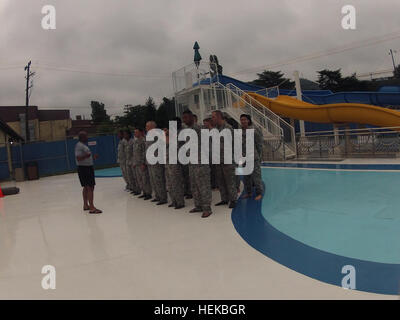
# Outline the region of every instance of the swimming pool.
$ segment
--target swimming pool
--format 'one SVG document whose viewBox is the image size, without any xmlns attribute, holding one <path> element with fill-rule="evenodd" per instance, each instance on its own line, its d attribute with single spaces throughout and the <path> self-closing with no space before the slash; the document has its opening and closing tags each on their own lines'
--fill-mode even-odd
<svg viewBox="0 0 400 320">
<path fill-rule="evenodd" d="M 309 169 L 269 167 L 262 170 L 263 178 L 266 188 L 266 193 L 261 203 L 249 200 L 241 200 L 237 208 L 233 211 L 232 220 L 238 233 L 253 247 L 269 257 L 294 270 L 319 280 L 340 286 L 343 278 L 342 268 L 349 265 L 355 267 L 357 283 L 356 290 L 398 295 L 400 276 L 400 199 L 397 186 L 400 180 L 400 171 L 343 170 L 309 170 Z"/>
<path fill-rule="evenodd" d="M 386 294 L 399 294 L 400 288 L 400 199 L 397 185 L 400 181 L 400 166 L 371 165 L 297 164 L 275 164 L 262 169 L 263 180 L 266 188 L 266 192 L 262 201 L 246 200 L 240 199 L 237 206 L 232 213 L 232 221 L 236 230 L 249 245 L 270 258 L 291 269 L 315 279 L 341 287 L 344 275 L 343 266 L 353 266 L 356 273 L 356 290 Z M 96 177 L 122 177 L 120 167 L 96 170 Z"/>
<path fill-rule="evenodd" d="M 400 263 L 400 199 L 399 194 L 400 172 L 333 171 L 319 170 L 297 170 L 263 169 L 263 178 L 267 186 L 268 190 L 263 200 L 262 215 L 271 225 L 289 236 L 310 246 L 336 254 L 363 260 L 385 263 Z"/>
</svg>

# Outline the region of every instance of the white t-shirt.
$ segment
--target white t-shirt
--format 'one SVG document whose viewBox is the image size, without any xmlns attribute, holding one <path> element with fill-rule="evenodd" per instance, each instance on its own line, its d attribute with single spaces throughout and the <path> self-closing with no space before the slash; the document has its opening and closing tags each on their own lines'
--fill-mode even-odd
<svg viewBox="0 0 400 320">
<path fill-rule="evenodd" d="M 88 146 L 85 144 L 79 141 L 76 145 L 75 148 L 75 155 L 76 165 L 79 166 L 93 166 L 93 158 L 91 154 L 91 152 Z M 78 161 L 76 157 L 80 157 L 85 155 L 87 154 L 90 153 L 90 157 L 80 161 Z"/>
</svg>

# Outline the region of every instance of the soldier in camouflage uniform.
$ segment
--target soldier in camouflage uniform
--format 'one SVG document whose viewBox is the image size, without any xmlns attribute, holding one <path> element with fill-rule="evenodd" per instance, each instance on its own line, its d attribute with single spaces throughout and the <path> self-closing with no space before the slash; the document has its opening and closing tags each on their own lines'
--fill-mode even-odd
<svg viewBox="0 0 400 320">
<path fill-rule="evenodd" d="M 124 130 L 123 133 L 123 137 L 125 142 L 124 145 L 125 165 L 124 172 L 125 170 L 125 177 L 127 181 L 128 190 L 130 193 L 133 189 L 132 188 L 132 182 L 131 177 L 129 174 L 129 161 L 130 163 L 129 154 L 129 143 L 130 137 L 129 132 L 128 130 Z"/>
<path fill-rule="evenodd" d="M 169 129 L 164 129 L 165 134 L 166 138 L 167 148 L 167 163 L 165 166 L 165 173 L 168 190 L 172 203 L 168 206 L 176 209 L 180 209 L 185 207 L 184 194 L 184 179 L 182 167 L 180 163 L 174 164 L 169 164 Z"/>
<path fill-rule="evenodd" d="M 193 198 L 191 189 L 191 185 L 189 173 L 189 165 L 187 164 L 182 164 L 182 168 L 184 177 L 184 190 L 185 198 L 187 199 L 191 199 Z M 186 125 L 184 125 L 184 128 L 186 128 Z"/>
<path fill-rule="evenodd" d="M 128 191 L 129 186 L 128 185 L 128 181 L 126 171 L 126 146 L 127 142 L 124 138 L 124 133 L 121 129 L 118 133 L 118 137 L 119 141 L 118 145 L 117 162 L 120 166 L 123 178 L 126 184 L 125 190 Z"/>
<path fill-rule="evenodd" d="M 183 112 L 183 121 L 187 127 L 195 130 L 197 134 L 198 138 L 199 145 L 198 146 L 199 150 L 198 154 L 199 158 L 199 164 L 189 164 L 189 173 L 191 184 L 191 188 L 195 206 L 195 208 L 190 211 L 192 213 L 203 212 L 202 218 L 207 218 L 212 214 L 211 205 L 212 198 L 212 194 L 210 182 L 210 168 L 209 164 L 201 164 L 201 129 L 198 125 L 194 123 L 194 118 L 192 112 L 188 110 Z"/>
<path fill-rule="evenodd" d="M 142 129 L 135 129 L 135 138 L 133 145 L 133 165 L 135 170 L 138 183 L 140 188 L 143 193 L 139 198 L 144 198 L 144 200 L 151 199 L 152 189 L 151 189 L 149 173 L 146 165 L 145 152 L 145 146 L 144 133 Z"/>
<path fill-rule="evenodd" d="M 220 145 L 220 164 L 216 164 L 216 175 L 217 183 L 220 193 L 221 197 L 221 201 L 215 205 L 218 206 L 229 204 L 229 208 L 233 208 L 236 206 L 237 196 L 237 180 L 235 172 L 235 165 L 233 162 L 233 156 L 231 164 L 224 164 L 224 146 L 225 142 L 222 137 Z M 214 127 L 220 131 L 227 129 L 231 131 L 232 139 L 232 157 L 233 155 L 233 130 L 231 126 L 226 122 L 223 115 L 221 111 L 217 110 L 212 112 L 212 120 Z"/>
<path fill-rule="evenodd" d="M 133 149 L 134 139 L 130 131 L 126 129 L 125 134 L 126 140 L 128 141 L 126 151 L 126 167 L 127 175 L 130 187 L 131 193 L 135 195 L 139 195 L 140 193 L 140 189 L 137 182 L 136 173 L 133 167 Z"/>
<path fill-rule="evenodd" d="M 155 192 L 155 199 L 151 201 L 156 202 L 157 200 L 157 205 L 163 205 L 168 203 L 168 197 L 166 189 L 165 172 L 165 165 L 157 163 L 158 164 L 151 165 L 146 161 L 149 172 L 150 177 L 150 181 L 152 188 Z M 146 131 L 148 132 L 151 130 L 156 129 L 156 124 L 153 120 L 146 123 Z M 146 152 L 149 147 L 155 142 L 153 141 L 146 141 Z"/>
<path fill-rule="evenodd" d="M 212 140 L 210 137 L 209 151 L 210 155 L 209 159 L 210 170 L 211 186 L 212 190 L 217 189 L 216 176 L 216 170 L 215 166 L 217 165 L 212 164 L 212 143 L 211 145 Z M 207 117 L 207 118 L 203 120 L 204 127 L 210 130 L 211 130 L 214 128 L 212 124 L 212 120 L 211 117 Z"/>
<path fill-rule="evenodd" d="M 264 190 L 261 173 L 261 165 L 262 153 L 263 139 L 262 132 L 257 128 L 252 125 L 252 121 L 250 116 L 246 114 L 242 114 L 240 118 L 241 125 L 242 131 L 242 151 L 244 155 L 246 151 L 246 130 L 250 129 L 254 129 L 254 169 L 251 175 L 244 176 L 245 194 L 242 198 L 248 198 L 252 196 L 253 192 L 253 187 L 255 188 L 256 198 L 257 201 L 261 200 L 263 195 Z"/>
</svg>

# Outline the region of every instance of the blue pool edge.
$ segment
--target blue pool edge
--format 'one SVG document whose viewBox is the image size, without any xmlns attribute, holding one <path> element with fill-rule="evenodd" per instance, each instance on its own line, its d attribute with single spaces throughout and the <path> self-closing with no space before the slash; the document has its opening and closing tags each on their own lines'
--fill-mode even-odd
<svg viewBox="0 0 400 320">
<path fill-rule="evenodd" d="M 240 198 L 231 215 L 232 222 L 239 235 L 252 247 L 256 250 L 275 261 L 299 273 L 320 281 L 337 286 L 342 287 L 342 279 L 347 275 L 341 271 L 344 266 L 354 266 L 356 273 L 356 286 L 355 290 L 373 293 L 391 295 L 398 295 L 400 291 L 400 264 L 390 264 L 367 261 L 342 256 L 320 250 L 307 245 L 286 235 L 275 228 L 263 217 L 261 209 L 262 205 L 262 201 L 256 201 L 252 199 L 244 199 Z"/>
</svg>

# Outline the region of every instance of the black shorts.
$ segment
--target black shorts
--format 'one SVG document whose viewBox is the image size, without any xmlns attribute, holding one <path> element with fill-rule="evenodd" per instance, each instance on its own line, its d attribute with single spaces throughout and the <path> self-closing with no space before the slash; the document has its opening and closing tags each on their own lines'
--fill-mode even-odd
<svg viewBox="0 0 400 320">
<path fill-rule="evenodd" d="M 95 186 L 95 180 L 94 167 L 92 166 L 78 166 L 78 174 L 80 182 L 82 187 L 89 186 Z"/>
</svg>

